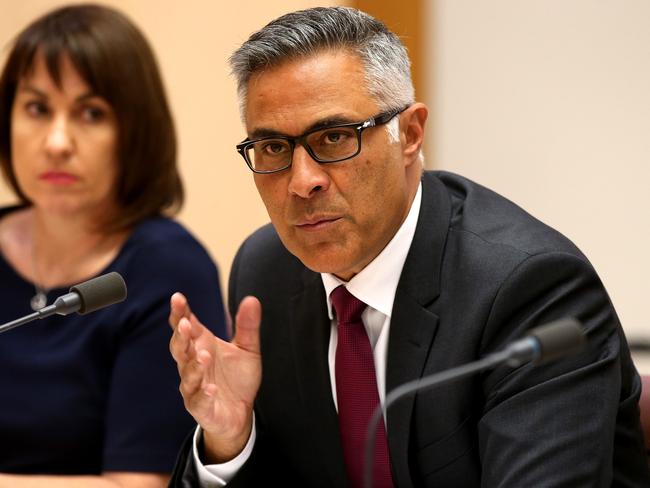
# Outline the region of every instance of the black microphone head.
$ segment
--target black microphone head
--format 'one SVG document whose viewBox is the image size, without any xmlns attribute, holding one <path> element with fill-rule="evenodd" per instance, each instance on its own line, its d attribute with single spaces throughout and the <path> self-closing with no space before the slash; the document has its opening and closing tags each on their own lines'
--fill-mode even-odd
<svg viewBox="0 0 650 488">
<path fill-rule="evenodd" d="M 586 342 L 586 336 L 583 328 L 579 321 L 573 318 L 563 318 L 531 330 L 528 335 L 537 339 L 540 349 L 540 353 L 538 358 L 535 362 L 540 363 L 554 360 L 563 356 L 575 353 L 582 349 Z"/>
<path fill-rule="evenodd" d="M 120 274 L 115 272 L 108 273 L 71 287 L 69 291 L 79 294 L 81 305 L 77 313 L 82 315 L 122 301 L 126 299 L 127 293 L 126 285 L 124 280 Z"/>
</svg>

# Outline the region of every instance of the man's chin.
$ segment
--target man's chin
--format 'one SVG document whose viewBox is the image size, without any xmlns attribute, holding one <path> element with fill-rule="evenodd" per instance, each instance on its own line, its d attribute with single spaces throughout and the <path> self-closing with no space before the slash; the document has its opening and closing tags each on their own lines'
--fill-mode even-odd
<svg viewBox="0 0 650 488">
<path fill-rule="evenodd" d="M 349 281 L 356 273 L 352 270 L 348 260 L 342 260 L 340 254 L 335 257 L 326 253 L 323 253 L 315 257 L 313 253 L 306 256 L 295 255 L 308 269 L 318 273 L 327 273 L 332 274 L 345 281 Z"/>
</svg>

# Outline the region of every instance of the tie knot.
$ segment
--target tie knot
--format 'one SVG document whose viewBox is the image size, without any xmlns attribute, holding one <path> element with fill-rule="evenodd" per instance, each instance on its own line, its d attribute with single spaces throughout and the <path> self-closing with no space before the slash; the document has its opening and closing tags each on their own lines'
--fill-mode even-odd
<svg viewBox="0 0 650 488">
<path fill-rule="evenodd" d="M 335 309 L 339 324 L 344 323 L 354 323 L 361 322 L 361 316 L 367 305 L 363 302 L 355 297 L 342 285 L 331 292 L 330 298 Z"/>
</svg>

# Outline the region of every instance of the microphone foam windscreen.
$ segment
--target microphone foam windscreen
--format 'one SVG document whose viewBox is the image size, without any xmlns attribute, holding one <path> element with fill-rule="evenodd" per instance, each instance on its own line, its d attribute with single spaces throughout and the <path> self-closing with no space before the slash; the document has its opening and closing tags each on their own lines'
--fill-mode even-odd
<svg viewBox="0 0 650 488">
<path fill-rule="evenodd" d="M 537 362 L 544 362 L 556 359 L 566 355 L 572 354 L 582 349 L 586 341 L 585 332 L 580 322 L 572 318 L 563 318 L 532 330 L 529 335 L 537 339 L 540 345 L 541 353 Z"/>
<path fill-rule="evenodd" d="M 81 302 L 81 306 L 78 313 L 82 315 L 125 300 L 127 293 L 126 285 L 124 280 L 120 274 L 116 272 L 111 272 L 71 287 L 69 292 L 75 292 L 80 296 Z"/>
</svg>

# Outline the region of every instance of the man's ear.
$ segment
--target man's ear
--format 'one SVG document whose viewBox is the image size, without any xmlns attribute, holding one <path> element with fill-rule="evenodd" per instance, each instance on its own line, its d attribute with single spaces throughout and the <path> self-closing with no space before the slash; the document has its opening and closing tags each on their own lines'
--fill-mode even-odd
<svg viewBox="0 0 650 488">
<path fill-rule="evenodd" d="M 419 102 L 413 104 L 400 115 L 400 129 L 403 148 L 403 153 L 409 165 L 418 159 L 423 141 L 426 122 L 428 115 L 428 109 L 426 105 Z"/>
</svg>

